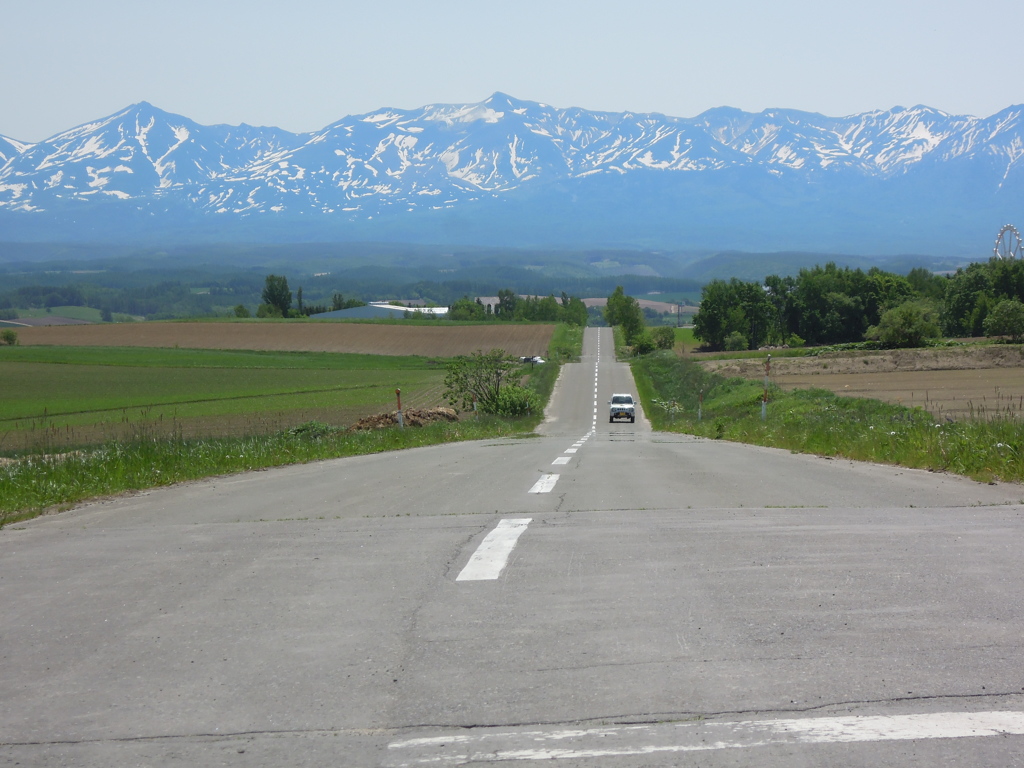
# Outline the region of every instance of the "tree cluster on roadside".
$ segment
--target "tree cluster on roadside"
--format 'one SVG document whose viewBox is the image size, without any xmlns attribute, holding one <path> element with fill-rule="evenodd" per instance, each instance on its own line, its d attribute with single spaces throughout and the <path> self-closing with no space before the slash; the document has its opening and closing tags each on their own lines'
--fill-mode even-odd
<svg viewBox="0 0 1024 768">
<path fill-rule="evenodd" d="M 833 263 L 801 270 L 796 277 L 769 276 L 761 283 L 737 280 L 715 280 L 704 287 L 699 311 L 694 318 L 694 336 L 712 350 L 756 349 L 766 345 L 834 344 L 874 340 L 887 347 L 917 347 L 940 335 L 957 336 L 1003 335 L 1024 339 L 1024 329 L 1017 331 L 1016 317 L 1024 315 L 1024 261 L 993 259 L 986 263 L 974 263 L 950 276 L 940 276 L 920 267 L 903 276 L 877 269 L 864 270 L 839 267 Z"/>
<path fill-rule="evenodd" d="M 484 304 L 480 298 L 473 299 L 468 296 L 464 296 L 449 307 L 448 319 L 478 321 L 492 319 L 511 321 L 563 322 L 584 327 L 587 323 L 587 309 L 581 298 L 562 293 L 559 299 L 552 294 L 546 297 L 534 296 L 520 296 L 510 289 L 500 289 L 497 296 L 498 300 L 496 304 Z"/>
<path fill-rule="evenodd" d="M 476 409 L 484 413 L 512 417 L 524 416 L 537 411 L 540 407 L 539 397 L 532 391 L 514 381 L 522 371 L 522 363 L 516 358 L 506 354 L 504 350 L 495 349 L 488 352 L 478 351 L 467 356 L 458 356 L 447 363 L 443 396 L 450 405 L 464 411 Z"/>
<path fill-rule="evenodd" d="M 637 299 L 626 294 L 621 286 L 617 286 L 613 293 L 608 297 L 604 313 L 605 321 L 611 326 L 621 328 L 625 344 L 631 348 L 635 354 L 646 354 L 657 349 L 671 349 L 675 341 L 675 333 L 671 327 L 663 326 L 650 330 L 646 326 L 645 315 Z"/>
</svg>

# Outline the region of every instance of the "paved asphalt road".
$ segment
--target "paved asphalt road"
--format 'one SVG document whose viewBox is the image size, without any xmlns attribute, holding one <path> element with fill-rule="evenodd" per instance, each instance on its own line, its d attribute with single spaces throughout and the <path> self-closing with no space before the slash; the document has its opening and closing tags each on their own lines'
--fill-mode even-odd
<svg viewBox="0 0 1024 768">
<path fill-rule="evenodd" d="M 1024 488 L 651 432 L 646 422 L 609 425 L 606 404 L 612 392 L 634 391 L 628 368 L 613 361 L 610 330 L 587 330 L 583 362 L 564 369 L 540 437 L 435 447 L 231 476 L 82 507 L 0 531 L 0 766 L 444 766 L 560 759 L 566 766 L 953 766 L 1024 765 Z"/>
</svg>

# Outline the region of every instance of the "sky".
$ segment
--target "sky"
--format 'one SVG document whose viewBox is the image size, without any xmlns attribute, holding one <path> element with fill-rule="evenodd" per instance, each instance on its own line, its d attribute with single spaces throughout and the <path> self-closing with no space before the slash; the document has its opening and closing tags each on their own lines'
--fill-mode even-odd
<svg viewBox="0 0 1024 768">
<path fill-rule="evenodd" d="M 314 131 L 348 116 L 387 107 L 412 109 L 433 103 L 478 103 L 498 90 L 523 100 L 600 111 L 654 112 L 690 118 L 714 107 L 729 106 L 753 112 L 771 108 L 792 108 L 835 116 L 923 104 L 949 113 L 987 116 L 1024 101 L 1024 74 L 1016 41 L 1024 29 L 1024 3 L 1019 0 L 773 0 L 629 0 L 273 0 L 0 0 L 3 45 L 0 54 L 0 135 L 32 143 L 142 101 L 203 124 L 269 125 L 296 132 Z"/>
</svg>

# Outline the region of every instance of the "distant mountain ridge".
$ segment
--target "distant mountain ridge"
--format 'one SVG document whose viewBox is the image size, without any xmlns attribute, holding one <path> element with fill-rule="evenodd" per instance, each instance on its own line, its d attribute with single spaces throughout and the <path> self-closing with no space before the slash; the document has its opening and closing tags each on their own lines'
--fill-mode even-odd
<svg viewBox="0 0 1024 768">
<path fill-rule="evenodd" d="M 384 109 L 343 119 L 316 132 L 297 134 L 270 127 L 202 125 L 144 102 L 31 145 L 0 136 L 0 241 L 135 239 L 289 241 L 376 240 L 484 245 L 777 250 L 789 249 L 875 253 L 983 253 L 1002 224 L 1024 211 L 1022 106 L 1012 106 L 988 118 L 952 115 L 920 105 L 837 118 L 782 108 L 754 114 L 722 106 L 692 118 L 557 108 L 497 93 L 479 104 L 431 105 L 413 110 Z"/>
</svg>

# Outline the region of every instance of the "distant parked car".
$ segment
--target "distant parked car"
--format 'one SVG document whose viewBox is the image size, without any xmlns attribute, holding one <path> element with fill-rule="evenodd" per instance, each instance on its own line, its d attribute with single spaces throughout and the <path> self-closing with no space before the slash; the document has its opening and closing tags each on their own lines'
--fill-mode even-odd
<svg viewBox="0 0 1024 768">
<path fill-rule="evenodd" d="M 524 356 L 520 358 L 521 362 L 526 363 L 536 364 L 540 364 L 545 362 L 545 360 L 539 356 Z"/>
<path fill-rule="evenodd" d="M 628 419 L 631 423 L 635 423 L 635 407 L 633 397 L 629 394 L 613 394 L 609 402 L 610 408 L 609 422 L 612 423 L 619 419 Z"/>
</svg>

